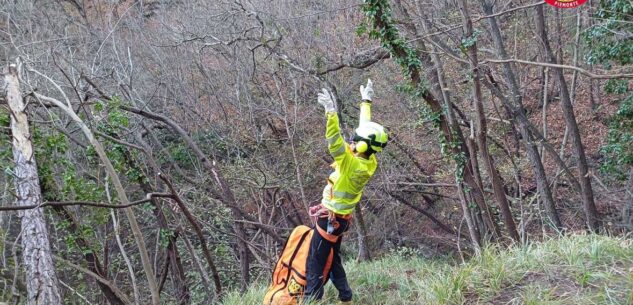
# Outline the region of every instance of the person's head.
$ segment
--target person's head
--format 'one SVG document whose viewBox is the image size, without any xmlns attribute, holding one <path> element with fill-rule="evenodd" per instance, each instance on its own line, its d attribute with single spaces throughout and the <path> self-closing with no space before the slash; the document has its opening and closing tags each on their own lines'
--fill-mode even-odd
<svg viewBox="0 0 633 305">
<path fill-rule="evenodd" d="M 368 157 L 377 152 L 381 152 L 383 148 L 387 145 L 388 140 L 388 136 L 384 129 L 384 127 L 377 123 L 373 122 L 363 122 L 355 131 L 355 133 L 351 147 L 355 154 Z"/>
</svg>

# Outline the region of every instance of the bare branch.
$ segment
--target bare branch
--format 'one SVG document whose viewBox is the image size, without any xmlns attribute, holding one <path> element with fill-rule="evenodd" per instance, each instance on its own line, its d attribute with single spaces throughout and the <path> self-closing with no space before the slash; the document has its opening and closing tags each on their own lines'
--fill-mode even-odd
<svg viewBox="0 0 633 305">
<path fill-rule="evenodd" d="M 490 63 L 513 63 L 511 62 L 522 64 L 539 66 L 557 68 L 568 69 L 576 71 L 593 79 L 606 79 L 629 78 L 633 78 L 633 74 L 613 74 L 609 75 L 603 74 L 595 74 L 591 72 L 578 67 L 566 65 L 537 62 L 515 59 L 486 59 L 481 62 L 481 64 Z"/>
<path fill-rule="evenodd" d="M 530 4 L 523 6 L 517 7 L 504 11 L 489 15 L 481 16 L 472 20 L 473 23 L 476 23 L 482 20 L 502 15 L 516 11 L 542 5 L 545 4 L 545 1 L 541 1 L 536 3 Z M 411 42 L 446 33 L 450 31 L 462 28 L 461 24 L 457 25 L 453 25 L 443 30 L 421 36 L 408 40 L 406 42 Z"/>
<path fill-rule="evenodd" d="M 170 198 L 174 200 L 189 222 L 193 228 L 200 242 L 205 258 L 211 269 L 213 276 L 215 286 L 215 290 L 217 297 L 221 296 L 222 292 L 221 279 L 213 259 L 211 253 L 208 248 L 202 229 L 199 223 L 191 213 L 188 208 L 177 193 L 174 187 L 169 179 L 165 175 L 158 173 L 159 178 L 166 184 L 168 188 L 172 195 Z"/>
<path fill-rule="evenodd" d="M 316 72 L 317 75 L 322 75 L 348 67 L 358 69 L 363 69 L 368 67 L 376 63 L 381 60 L 389 57 L 390 55 L 388 51 L 383 48 L 373 49 L 369 50 L 356 54 L 352 56 L 346 56 L 341 58 L 341 62 L 336 64 L 328 65 L 324 70 Z"/>
<path fill-rule="evenodd" d="M 117 204 L 105 204 L 101 203 L 80 201 L 58 202 L 45 202 L 39 205 L 13 206 L 6 206 L 0 207 L 0 211 L 8 211 L 25 210 L 51 206 L 55 207 L 72 206 L 80 205 L 81 206 L 90 206 L 100 208 L 120 209 L 134 206 L 151 201 L 152 198 L 157 197 L 167 198 L 171 198 L 174 196 L 172 194 L 162 193 L 149 193 L 146 198 L 136 201 L 121 205 Z"/>
<path fill-rule="evenodd" d="M 139 146 L 113 137 L 106 134 L 102 132 L 97 131 L 94 133 L 109 140 L 122 145 L 137 149 L 138 150 L 145 152 L 145 150 L 144 148 Z"/>
</svg>

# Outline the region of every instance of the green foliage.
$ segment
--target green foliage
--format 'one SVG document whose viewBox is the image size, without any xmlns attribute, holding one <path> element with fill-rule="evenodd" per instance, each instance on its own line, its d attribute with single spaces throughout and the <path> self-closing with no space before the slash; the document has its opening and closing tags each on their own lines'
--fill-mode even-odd
<svg viewBox="0 0 633 305">
<path fill-rule="evenodd" d="M 316 54 L 313 59 L 312 61 L 314 66 L 316 70 L 320 70 L 325 68 L 326 66 L 326 59 L 320 54 Z"/>
<path fill-rule="evenodd" d="M 602 64 L 607 68 L 611 68 L 612 64 L 627 65 L 633 63 L 633 40 L 630 39 L 633 34 L 633 3 L 629 0 L 602 0 L 596 16 L 601 23 L 587 30 L 585 38 L 589 46 L 587 61 L 591 64 Z M 633 93 L 629 88 L 629 83 L 625 80 L 610 80 L 605 87 L 606 93 L 629 95 L 620 102 L 620 107 L 614 116 L 610 119 L 607 140 L 607 144 L 600 149 L 605 158 L 600 166 L 603 173 L 614 175 L 616 179 L 622 180 L 626 179 L 628 170 L 633 166 Z"/>
<path fill-rule="evenodd" d="M 32 123 L 31 130 L 31 138 L 33 142 L 34 152 L 37 164 L 43 201 L 101 201 L 104 196 L 103 190 L 92 179 L 88 179 L 78 174 L 76 166 L 69 158 L 70 145 L 65 135 L 48 128 L 44 128 Z M 94 225 L 105 223 L 107 214 L 104 221 L 103 211 L 98 211 L 85 221 L 91 225 L 81 225 L 76 233 L 60 235 L 69 251 L 78 251 L 83 254 L 91 251 L 90 247 L 79 249 L 76 241 L 80 238 L 90 241 L 95 241 Z M 7 145 L 0 145 L 0 166 L 11 175 L 13 166 L 10 130 L 3 130 L 10 126 L 10 118 L 7 112 L 0 111 L 0 125 L 3 129 L 0 133 L 0 142 Z M 65 220 L 54 222 L 56 229 L 67 232 L 71 224 Z"/>
<path fill-rule="evenodd" d="M 165 146 L 166 146 L 167 154 L 170 158 L 178 164 L 185 169 L 193 169 L 195 164 L 195 157 L 191 154 L 186 145 L 181 139 L 175 139 L 171 140 L 167 140 Z M 165 155 L 161 154 L 158 159 L 158 163 L 166 163 L 170 162 Z"/>
<path fill-rule="evenodd" d="M 69 158 L 68 152 L 70 148 L 66 135 L 49 130 L 33 127 L 33 138 L 43 199 L 47 201 L 91 201 L 95 202 L 102 201 L 105 196 L 104 189 L 93 180 L 78 174 L 76 166 Z M 78 252 L 84 255 L 93 251 L 94 246 L 89 244 L 84 247 L 79 247 L 76 240 L 83 239 L 89 243 L 96 240 L 95 225 L 100 225 L 106 223 L 108 219 L 108 210 L 96 210 L 84 216 L 77 230 L 70 230 L 70 223 L 65 220 L 55 222 L 55 229 L 66 233 L 61 236 L 68 251 Z"/>
<path fill-rule="evenodd" d="M 628 81 L 623 79 L 611 79 L 606 82 L 605 87 L 604 89 L 606 93 L 617 94 L 624 94 L 628 92 Z"/>
<path fill-rule="evenodd" d="M 47 201 L 74 201 L 103 202 L 106 198 L 105 190 L 102 179 L 96 178 L 101 176 L 98 158 L 93 147 L 88 145 L 83 156 L 90 162 L 96 165 L 92 168 L 96 173 L 91 173 L 89 169 L 76 167 L 76 155 L 71 154 L 69 141 L 64 134 L 47 129 L 34 126 L 32 130 L 34 146 L 43 198 Z M 82 239 L 90 243 L 97 240 L 95 230 L 97 226 L 105 224 L 109 221 L 109 211 L 104 209 L 92 209 L 81 216 L 81 220 L 75 230 L 71 230 L 70 225 L 66 220 L 57 221 L 54 228 L 66 234 L 61 235 L 68 252 L 78 252 L 84 255 L 93 251 L 99 246 L 89 244 L 84 247 L 78 247 L 77 240 Z M 94 108 L 103 119 L 96 124 L 97 130 L 116 138 L 129 124 L 129 116 L 118 108 L 123 103 L 115 97 L 110 101 L 97 103 Z M 141 172 L 126 165 L 126 157 L 135 157 L 134 153 L 128 154 L 127 147 L 106 139 L 104 146 L 106 153 L 119 173 L 123 173 L 130 179 L 139 179 Z"/>
<path fill-rule="evenodd" d="M 105 197 L 105 191 L 91 175 L 85 175 L 76 167 L 76 161 L 72 159 L 70 143 L 65 135 L 50 128 L 41 127 L 36 124 L 31 124 L 31 132 L 35 157 L 37 164 L 43 201 L 81 201 L 102 202 Z M 109 218 L 108 211 L 96 209 L 82 216 L 82 221 L 77 230 L 70 232 L 70 223 L 64 219 L 54 222 L 56 230 L 64 232 L 60 237 L 65 245 L 67 251 L 76 251 L 82 254 L 90 253 L 94 247 L 88 245 L 84 248 L 79 248 L 77 242 L 80 238 L 89 242 L 96 241 L 95 226 L 106 223 Z M 11 154 L 12 150 L 10 131 L 4 129 L 10 126 L 10 118 L 8 113 L 0 110 L 0 126 L 4 128 L 0 131 L 0 141 L 8 145 L 0 145 L 0 164 L 10 175 L 13 162 Z M 114 115 L 111 119 L 123 125 L 127 124 L 126 119 L 120 116 Z"/>
<path fill-rule="evenodd" d="M 403 93 L 415 98 L 421 98 L 428 93 L 427 83 L 425 85 L 424 80 L 420 80 L 422 85 L 418 86 L 415 86 L 409 81 L 402 83 L 396 85 L 396 90 Z"/>
<path fill-rule="evenodd" d="M 460 142 L 456 132 L 451 128 L 451 133 L 452 141 L 447 140 L 443 133 L 438 134 L 440 144 L 440 148 L 443 156 L 447 157 L 451 159 L 455 162 L 456 166 L 454 175 L 457 182 L 461 182 L 463 178 L 464 171 L 467 160 L 466 155 L 459 147 L 461 146 L 461 142 Z"/>
<path fill-rule="evenodd" d="M 482 32 L 478 30 L 475 30 L 471 36 L 467 37 L 463 37 L 461 41 L 460 47 L 463 53 L 464 52 L 465 53 L 467 49 L 475 45 L 476 44 L 478 35 Z"/>
<path fill-rule="evenodd" d="M 5 110 L 3 108 L 1 112 L 0 110 L 0 126 L 5 127 L 10 127 L 10 118 L 9 113 Z"/>
<path fill-rule="evenodd" d="M 605 157 L 601 165 L 601 171 L 607 173 L 615 175 L 616 179 L 623 180 L 627 178 L 627 172 L 633 165 L 633 94 L 622 101 L 620 107 L 614 116 L 610 119 L 606 145 L 602 147 L 600 151 Z"/>
<path fill-rule="evenodd" d="M 159 234 L 159 240 L 160 244 L 163 248 L 167 248 L 168 244 L 169 244 L 169 240 L 175 236 L 175 232 L 171 229 L 160 229 Z"/>
<path fill-rule="evenodd" d="M 98 202 L 103 200 L 105 197 L 105 190 L 100 186 L 94 180 L 78 175 L 74 167 L 70 167 L 61 173 L 62 183 L 61 192 L 62 198 L 58 198 L 61 200 L 74 200 Z"/>
<path fill-rule="evenodd" d="M 355 34 L 358 36 L 361 36 L 367 33 L 368 33 L 368 27 L 367 23 L 363 20 L 356 28 L 355 30 Z"/>
<path fill-rule="evenodd" d="M 630 304 L 633 299 L 633 279 L 629 271 L 633 266 L 633 245 L 629 239 L 594 235 L 569 235 L 539 243 L 505 249 L 498 247 L 490 247 L 483 250 L 481 255 L 464 263 L 442 260 L 427 260 L 415 254 L 416 250 L 404 250 L 371 262 L 359 263 L 350 260 L 345 265 L 351 287 L 354 291 L 354 303 L 367 305 L 388 304 L 596 304 Z M 269 278 L 265 277 L 246 293 L 230 292 L 223 301 L 223 305 L 244 304 L 261 304 Z M 336 304 L 337 293 L 333 286 L 327 284 L 324 301 L 313 303 L 315 305 Z"/>
<path fill-rule="evenodd" d="M 99 131 L 115 139 L 121 139 L 127 131 L 126 129 L 129 125 L 130 120 L 129 113 L 121 110 L 119 107 L 125 103 L 116 95 L 106 102 L 100 101 L 94 106 L 94 111 L 104 118 L 96 123 L 96 127 Z M 132 181 L 140 181 L 147 178 L 137 168 L 129 166 L 130 161 L 138 160 L 140 153 L 136 150 L 131 150 L 126 146 L 106 138 L 103 145 L 107 156 L 110 160 L 117 172 L 123 174 Z M 87 155 L 91 161 L 98 162 L 98 158 L 92 146 L 87 150 Z"/>
<path fill-rule="evenodd" d="M 409 76 L 413 68 L 421 68 L 421 63 L 414 49 L 410 47 L 400 35 L 393 19 L 389 2 L 385 0 L 365 0 L 362 9 L 368 22 L 371 26 L 368 32 L 363 23 L 361 30 L 357 30 L 358 33 L 367 33 L 370 38 L 379 40 L 384 48 L 394 55 L 394 59 L 401 67 L 404 75 Z"/>
<path fill-rule="evenodd" d="M 0 108 L 0 168 L 4 169 L 6 173 L 12 166 L 12 156 L 11 133 L 9 129 L 10 127 L 10 117 L 8 112 L 4 108 Z"/>
<path fill-rule="evenodd" d="M 599 8 L 595 16 L 600 23 L 587 30 L 585 35 L 585 39 L 590 48 L 586 59 L 591 64 L 602 64 L 609 68 L 614 63 L 625 65 L 633 63 L 633 42 L 631 42 L 630 36 L 633 32 L 633 3 L 629 0 L 601 0 Z"/>
</svg>

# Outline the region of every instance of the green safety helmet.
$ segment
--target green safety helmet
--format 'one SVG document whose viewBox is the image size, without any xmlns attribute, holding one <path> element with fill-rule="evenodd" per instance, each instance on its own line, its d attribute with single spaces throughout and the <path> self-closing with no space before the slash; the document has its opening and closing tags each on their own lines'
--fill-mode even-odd
<svg viewBox="0 0 633 305">
<path fill-rule="evenodd" d="M 357 145 L 357 152 L 366 152 L 370 147 L 372 151 L 377 152 L 381 152 L 383 148 L 387 145 L 388 140 L 388 136 L 385 131 L 383 126 L 377 123 L 373 122 L 362 122 L 359 127 L 355 129 L 354 141 L 361 145 Z"/>
</svg>

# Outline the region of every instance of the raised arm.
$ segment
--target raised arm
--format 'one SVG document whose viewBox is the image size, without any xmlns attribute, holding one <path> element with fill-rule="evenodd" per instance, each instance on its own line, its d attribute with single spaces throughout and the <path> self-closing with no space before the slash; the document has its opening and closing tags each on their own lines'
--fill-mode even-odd
<svg viewBox="0 0 633 305">
<path fill-rule="evenodd" d="M 350 159 L 353 159 L 353 156 L 349 150 L 340 132 L 339 119 L 336 109 L 333 96 L 326 89 L 322 89 L 322 92 L 318 94 L 318 103 L 323 106 L 326 112 L 326 117 L 327 119 L 325 136 L 328 143 L 328 150 L 330 154 L 339 165 L 343 168 L 347 166 Z"/>
<path fill-rule="evenodd" d="M 367 86 L 360 85 L 360 91 L 362 99 L 360 106 L 360 110 L 359 125 L 363 124 L 363 123 L 371 121 L 371 105 L 373 93 L 373 84 L 371 80 L 372 79 L 368 79 Z"/>
<path fill-rule="evenodd" d="M 347 145 L 344 140 L 340 132 L 338 113 L 334 112 L 328 112 L 327 115 L 326 132 L 325 136 L 328 143 L 328 150 L 330 154 L 335 160 L 337 163 L 341 163 L 344 159 L 347 148 Z"/>
</svg>

